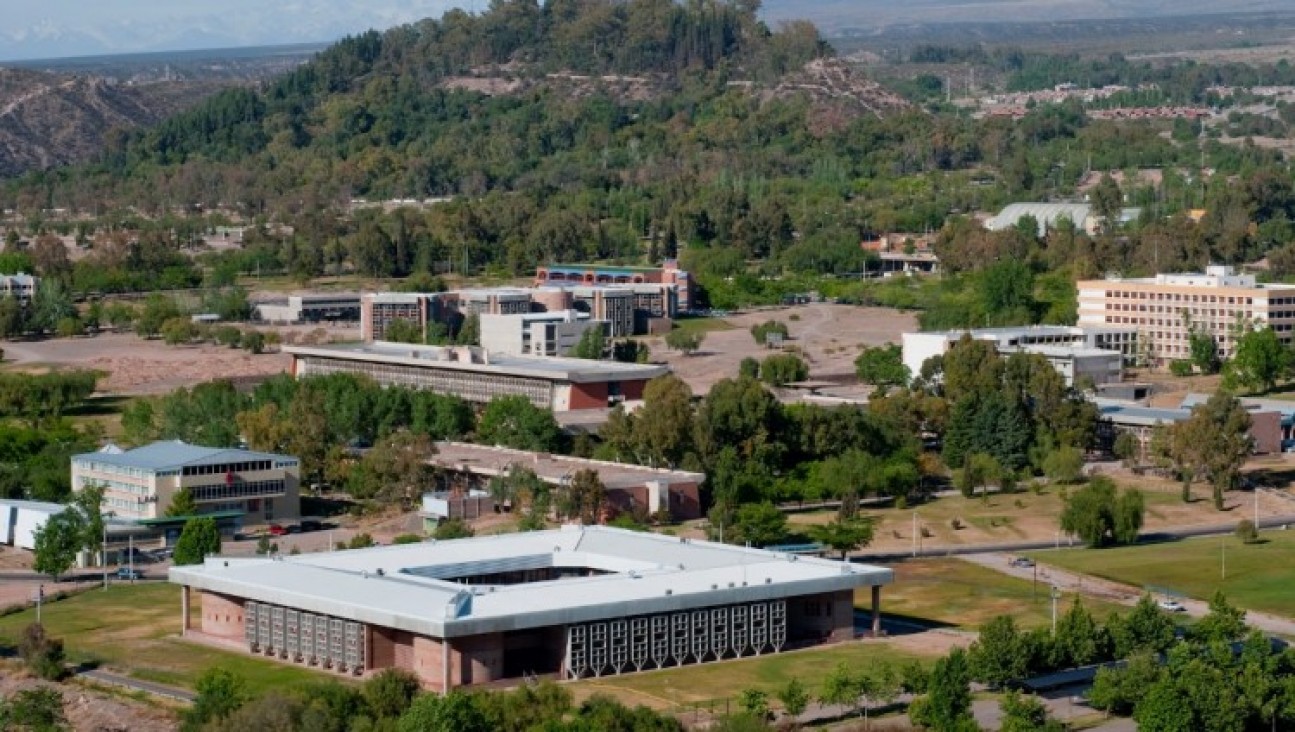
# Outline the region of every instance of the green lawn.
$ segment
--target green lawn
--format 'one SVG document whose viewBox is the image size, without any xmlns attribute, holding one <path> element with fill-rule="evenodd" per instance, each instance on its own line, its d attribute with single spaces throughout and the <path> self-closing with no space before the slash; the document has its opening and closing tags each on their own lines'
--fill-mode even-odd
<svg viewBox="0 0 1295 732">
<path fill-rule="evenodd" d="M 843 660 L 857 670 L 870 671 L 887 662 L 897 668 L 900 663 L 916 659 L 924 663 L 934 663 L 935 656 L 921 656 L 898 649 L 885 642 L 849 642 L 848 643 L 717 663 L 693 665 L 626 675 L 583 680 L 571 686 L 578 699 L 596 693 L 608 693 L 629 704 L 641 704 L 662 710 L 717 702 L 721 709 L 725 699 L 734 700 L 743 689 L 754 688 L 767 692 L 771 697 L 792 678 L 800 679 L 812 696 L 819 692 L 823 679 Z"/>
<path fill-rule="evenodd" d="M 180 588 L 169 583 L 159 582 L 134 585 L 114 585 L 106 591 L 86 590 L 60 602 L 47 604 L 42 611 L 42 622 L 53 637 L 63 638 L 71 663 L 96 662 L 109 669 L 147 680 L 184 687 L 192 687 L 198 676 L 209 667 L 219 666 L 243 676 L 252 688 L 291 687 L 302 682 L 322 678 L 316 672 L 181 640 L 177 635 L 180 619 Z M 34 609 L 0 618 L 0 642 L 15 644 L 24 627 L 35 620 Z M 195 624 L 198 610 L 196 601 L 193 608 Z"/>
<path fill-rule="evenodd" d="M 1032 581 L 1015 578 L 959 559 L 948 558 L 912 560 L 895 564 L 896 582 L 882 589 L 882 612 L 974 630 L 998 615 L 1011 615 L 1019 626 L 1031 628 L 1050 624 L 1051 612 L 1047 583 L 1040 581 L 1036 588 Z M 1084 603 L 1090 612 L 1103 619 L 1112 612 L 1127 612 L 1127 607 L 1084 598 Z M 870 603 L 870 591 L 861 589 L 856 595 L 856 607 L 867 610 Z M 1068 608 L 1073 601 L 1073 595 L 1065 595 L 1059 602 L 1059 609 Z"/>
<path fill-rule="evenodd" d="M 674 324 L 675 329 L 691 333 L 703 334 L 718 331 L 731 330 L 735 327 L 724 319 L 709 317 L 690 317 L 675 319 Z"/>
<path fill-rule="evenodd" d="M 1292 583 L 1292 569 L 1295 565 L 1295 532 L 1269 531 L 1261 533 L 1264 543 L 1245 545 L 1233 536 L 1196 538 L 1181 541 L 1097 550 L 1080 549 L 1039 552 L 1033 555 L 1038 561 L 1136 586 L 1177 593 L 1206 600 L 1221 588 L 1233 603 L 1241 607 L 1287 616 L 1295 615 L 1295 587 Z M 1224 557 L 1226 561 L 1226 579 L 1221 578 Z"/>
</svg>

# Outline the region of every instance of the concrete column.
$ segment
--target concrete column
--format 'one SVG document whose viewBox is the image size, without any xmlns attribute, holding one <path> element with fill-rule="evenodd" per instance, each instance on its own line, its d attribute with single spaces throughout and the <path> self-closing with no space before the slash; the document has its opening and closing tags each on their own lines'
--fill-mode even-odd
<svg viewBox="0 0 1295 732">
<path fill-rule="evenodd" d="M 190 586 L 181 586 L 181 604 L 182 612 L 181 635 L 186 635 L 191 626 L 190 613 Z"/>
<path fill-rule="evenodd" d="M 875 585 L 871 587 L 872 599 L 872 633 L 873 637 L 881 637 L 881 616 L 880 607 L 881 589 L 880 585 Z"/>
</svg>

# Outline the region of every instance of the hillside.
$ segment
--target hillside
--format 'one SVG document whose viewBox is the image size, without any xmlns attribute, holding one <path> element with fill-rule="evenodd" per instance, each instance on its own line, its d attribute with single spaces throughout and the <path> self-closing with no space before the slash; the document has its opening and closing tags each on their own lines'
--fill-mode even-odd
<svg viewBox="0 0 1295 732">
<path fill-rule="evenodd" d="M 209 83 L 159 83 L 136 86 L 116 84 L 100 78 L 51 74 L 15 69 L 0 68 L 0 177 L 87 161 L 100 153 L 111 130 L 151 126 L 215 92 L 220 87 Z"/>
</svg>

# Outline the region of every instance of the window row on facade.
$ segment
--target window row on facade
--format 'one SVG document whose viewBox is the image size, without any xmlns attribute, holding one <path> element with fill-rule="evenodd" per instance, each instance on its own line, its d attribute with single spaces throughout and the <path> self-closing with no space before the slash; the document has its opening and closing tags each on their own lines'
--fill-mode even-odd
<svg viewBox="0 0 1295 732">
<path fill-rule="evenodd" d="M 286 491 L 285 480 L 279 479 L 260 481 L 238 481 L 227 483 L 199 486 L 193 486 L 189 489 L 195 501 L 208 501 L 284 494 Z"/>
<path fill-rule="evenodd" d="M 1178 293 L 1127 291 L 1106 291 L 1104 296 L 1108 299 L 1123 299 L 1146 300 L 1173 302 L 1214 303 L 1251 305 L 1253 301 L 1252 297 L 1186 294 Z M 1271 299 L 1270 303 L 1287 304 L 1279 299 Z"/>
<path fill-rule="evenodd" d="M 185 476 L 218 475 L 224 475 L 230 473 L 265 471 L 272 469 L 274 461 L 268 460 L 260 460 L 256 461 L 248 461 L 205 465 L 189 466 L 184 467 L 182 473 Z"/>
</svg>

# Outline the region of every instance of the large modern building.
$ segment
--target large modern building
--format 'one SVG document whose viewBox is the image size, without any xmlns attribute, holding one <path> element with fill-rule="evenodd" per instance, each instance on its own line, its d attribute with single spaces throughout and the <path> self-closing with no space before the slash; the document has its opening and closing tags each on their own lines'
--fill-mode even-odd
<svg viewBox="0 0 1295 732">
<path fill-rule="evenodd" d="M 1091 235 L 1100 229 L 1102 221 L 1089 203 L 1053 203 L 1031 202 L 1009 204 L 998 214 L 985 222 L 985 227 L 993 232 L 1017 226 L 1020 220 L 1028 216 L 1033 217 L 1037 226 L 1037 236 L 1042 237 L 1046 236 L 1048 230 L 1057 228 L 1063 220 L 1067 220 L 1077 228 Z M 1127 223 L 1137 220 L 1142 211 L 1137 208 L 1125 208 L 1120 211 L 1119 219 L 1121 223 Z"/>
<path fill-rule="evenodd" d="M 604 321 L 593 319 L 586 313 L 575 310 L 504 315 L 480 315 L 480 344 L 488 353 L 519 356 L 569 356 L 587 331 L 600 328 L 606 334 L 609 324 Z"/>
<path fill-rule="evenodd" d="M 947 331 L 927 333 L 905 333 L 902 337 L 902 359 L 912 375 L 918 375 L 924 363 L 931 357 L 944 354 L 966 334 L 974 339 L 992 342 L 1000 353 L 1024 352 L 1042 355 L 1073 385 L 1077 380 L 1090 380 L 1094 385 L 1120 381 L 1124 364 L 1133 362 L 1137 355 L 1137 330 L 1127 327 L 1102 325 L 1098 326 L 1031 326 Z"/>
<path fill-rule="evenodd" d="M 322 294 L 296 295 L 285 298 L 260 301 L 254 305 L 253 314 L 257 320 L 272 323 L 356 322 L 360 320 L 361 312 L 361 296 L 356 293 L 326 293 Z"/>
<path fill-rule="evenodd" d="M 1131 328 L 1137 331 L 1148 361 L 1158 364 L 1190 358 L 1190 335 L 1193 328 L 1200 329 L 1216 341 L 1220 358 L 1230 358 L 1235 345 L 1234 332 L 1239 321 L 1272 328 L 1283 343 L 1289 346 L 1295 336 L 1295 285 L 1258 284 L 1253 275 L 1237 274 L 1230 267 L 1210 266 L 1205 273 L 1161 274 L 1151 278 L 1113 278 L 1077 282 L 1079 326 Z"/>
<path fill-rule="evenodd" d="M 678 309 L 683 312 L 691 312 L 695 305 L 694 284 L 689 272 L 679 269 L 677 260 L 666 260 L 662 267 L 656 268 L 574 264 L 557 264 L 538 268 L 535 279 L 535 286 L 556 285 L 579 285 L 583 286 L 610 285 L 666 284 L 672 286 L 676 292 Z"/>
<path fill-rule="evenodd" d="M 587 470 L 596 472 L 607 491 L 609 503 L 619 511 L 632 511 L 637 507 L 651 514 L 664 510 L 676 521 L 701 517 L 699 490 L 706 477 L 702 473 L 656 468 L 613 462 L 457 442 L 438 442 L 436 453 L 430 460 L 440 469 L 441 478 L 449 492 L 465 495 L 487 487 L 491 479 L 521 468 L 530 469 L 541 481 L 556 486 L 566 485 L 578 471 Z"/>
<path fill-rule="evenodd" d="M 226 518 L 233 514 L 241 515 L 241 524 L 258 524 L 299 518 L 299 462 L 295 457 L 237 449 L 211 448 L 192 445 L 179 441 L 167 441 L 125 451 L 111 444 L 97 452 L 75 455 L 71 462 L 71 481 L 73 490 L 78 491 L 91 484 L 105 488 L 102 508 L 124 520 L 145 521 L 163 520 L 175 494 L 183 488 L 189 490 L 201 514 L 211 514 Z"/>
<path fill-rule="evenodd" d="M 29 302 L 35 295 L 40 279 L 32 275 L 19 272 L 13 275 L 0 275 L 0 297 L 11 297 L 21 302 Z"/>
<path fill-rule="evenodd" d="M 648 380 L 670 373 L 667 366 L 577 359 L 497 355 L 477 347 L 444 347 L 377 342 L 361 344 L 311 347 L 292 346 L 282 349 L 293 356 L 292 373 L 297 377 L 343 373 L 364 374 L 384 386 L 395 385 L 429 390 L 485 404 L 501 396 L 524 396 L 535 405 L 558 412 L 606 409 L 620 402 L 640 400 Z"/>
<path fill-rule="evenodd" d="M 1120 432 L 1131 434 L 1137 441 L 1140 461 L 1150 460 L 1150 450 L 1156 430 L 1189 419 L 1193 408 L 1203 403 L 1203 399 L 1189 400 L 1180 407 L 1153 407 L 1113 400 L 1096 399 L 1099 412 L 1096 437 L 1099 448 L 1110 450 Z M 1283 435 L 1290 435 L 1292 420 L 1289 413 L 1252 404 L 1247 406 L 1251 420 L 1249 431 L 1253 444 L 1253 453 L 1266 454 L 1281 452 L 1283 445 Z"/>
<path fill-rule="evenodd" d="M 873 631 L 879 630 L 880 589 L 894 580 L 890 569 L 602 527 L 567 526 L 562 529 L 298 556 L 208 558 L 204 564 L 170 569 L 170 581 L 182 586 L 181 621 L 185 634 L 295 663 L 358 675 L 389 668 L 406 668 L 434 691 L 539 675 L 576 679 L 774 653 L 799 646 L 855 637 L 854 592 L 871 588 Z M 191 628 L 190 607 L 195 590 L 201 607 L 201 626 Z"/>
</svg>

